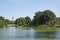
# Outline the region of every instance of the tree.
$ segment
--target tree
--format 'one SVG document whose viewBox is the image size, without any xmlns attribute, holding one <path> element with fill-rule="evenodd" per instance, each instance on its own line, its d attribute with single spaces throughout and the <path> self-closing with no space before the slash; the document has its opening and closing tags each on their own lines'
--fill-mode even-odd
<svg viewBox="0 0 60 40">
<path fill-rule="evenodd" d="M 33 23 L 33 25 L 39 25 L 39 19 L 43 14 L 43 12 L 39 11 L 37 12 L 36 12 L 34 17 L 32 21 Z"/>
<path fill-rule="evenodd" d="M 20 17 L 22 18 L 18 18 L 15 20 L 15 24 L 20 26 L 24 26 L 25 24 L 25 18 Z"/>
<path fill-rule="evenodd" d="M 0 16 L 0 20 L 4 20 L 4 17 Z"/>
<path fill-rule="evenodd" d="M 25 17 L 26 23 L 25 22 L 26 26 L 30 26 L 31 25 L 31 21 L 30 17 L 26 16 L 28 17 Z"/>
<path fill-rule="evenodd" d="M 0 20 L 0 28 L 4 27 L 5 25 L 4 21 L 2 20 Z"/>
<path fill-rule="evenodd" d="M 0 29 L 2 26 L 3 28 L 5 24 L 4 21 L 4 17 L 0 16 Z"/>
<path fill-rule="evenodd" d="M 45 24 L 49 24 L 47 23 L 51 20 L 53 20 L 52 25 L 55 21 L 56 16 L 55 13 L 49 10 L 46 10 L 42 13 L 44 13 L 45 20 Z"/>
<path fill-rule="evenodd" d="M 49 10 L 46 10 L 42 12 L 40 11 L 36 12 L 34 17 L 33 20 L 33 24 L 37 26 L 40 25 L 47 25 L 50 20 L 54 20 L 56 17 L 56 16 L 53 12 Z"/>
<path fill-rule="evenodd" d="M 59 25 L 60 25 L 60 17 L 57 17 L 56 20 L 56 24 Z"/>
<path fill-rule="evenodd" d="M 45 15 L 46 16 L 50 19 L 52 20 L 52 19 L 56 18 L 56 17 L 55 13 L 49 10 L 46 10 L 43 12 Z"/>
</svg>

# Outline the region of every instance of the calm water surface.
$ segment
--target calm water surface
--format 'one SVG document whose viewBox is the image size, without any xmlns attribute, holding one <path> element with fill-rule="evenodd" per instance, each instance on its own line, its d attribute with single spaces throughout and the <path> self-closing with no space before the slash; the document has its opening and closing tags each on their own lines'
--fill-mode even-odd
<svg viewBox="0 0 60 40">
<path fill-rule="evenodd" d="M 22 28 L 10 27 L 8 28 L 6 28 L 0 29 L 0 40 L 60 40 L 60 29 L 59 29 L 55 32 L 39 32 L 32 28 L 24 28 L 20 27 Z"/>
</svg>

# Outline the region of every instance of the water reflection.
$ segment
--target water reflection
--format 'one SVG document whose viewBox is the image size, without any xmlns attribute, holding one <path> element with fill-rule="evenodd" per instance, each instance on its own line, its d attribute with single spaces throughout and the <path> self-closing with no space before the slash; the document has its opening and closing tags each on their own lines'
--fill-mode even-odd
<svg viewBox="0 0 60 40">
<path fill-rule="evenodd" d="M 35 36 L 34 37 L 35 33 L 35 31 L 32 27 L 29 31 L 26 32 L 29 32 L 25 35 L 27 35 L 27 38 L 34 38 Z"/>
<path fill-rule="evenodd" d="M 56 33 L 56 38 L 59 39 L 60 39 L 60 28 L 58 28 L 58 31 Z"/>
<path fill-rule="evenodd" d="M 8 30 L 8 35 L 11 36 L 16 36 L 16 28 L 14 27 L 9 27 Z"/>
<path fill-rule="evenodd" d="M 25 31 L 25 36 L 21 37 L 24 38 L 55 38 L 56 36 L 55 37 L 56 33 L 57 32 L 40 32 L 34 31 L 36 30 L 32 28 L 28 30 L 23 30 L 24 29 L 26 28 L 21 29 L 24 31 L 21 32 Z M 28 29 L 28 28 L 27 27 L 27 29 Z M 24 33 L 23 32 L 23 34 L 24 34 Z"/>
<path fill-rule="evenodd" d="M 0 40 L 3 40 L 3 32 L 1 28 L 0 31 Z"/>
<path fill-rule="evenodd" d="M 14 38 L 16 35 L 16 28 L 14 27 L 10 27 L 8 28 L 4 28 L 3 31 L 3 39 L 6 40 L 15 40 L 15 38 Z"/>
<path fill-rule="evenodd" d="M 35 32 L 35 38 L 55 38 L 55 32 Z"/>
<path fill-rule="evenodd" d="M 60 31 L 54 32 L 39 32 L 32 28 L 28 29 L 30 28 L 18 28 L 20 29 L 13 27 L 8 27 L 10 28 L 5 28 L 0 30 L 0 37 L 1 39 L 0 40 L 2 39 L 3 40 L 51 40 L 49 39 L 53 40 L 59 40 L 60 39 L 59 36 L 60 38 Z M 58 39 L 58 38 L 59 38 L 59 39 Z"/>
</svg>

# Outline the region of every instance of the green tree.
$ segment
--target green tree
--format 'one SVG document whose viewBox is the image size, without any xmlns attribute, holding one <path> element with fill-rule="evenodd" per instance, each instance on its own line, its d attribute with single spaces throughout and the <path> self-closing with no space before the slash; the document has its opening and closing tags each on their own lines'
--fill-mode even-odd
<svg viewBox="0 0 60 40">
<path fill-rule="evenodd" d="M 4 27 L 5 23 L 4 22 L 4 17 L 0 16 L 0 28 Z"/>
<path fill-rule="evenodd" d="M 59 25 L 60 25 L 60 17 L 57 17 L 56 20 L 56 24 Z"/>
<path fill-rule="evenodd" d="M 56 16 L 55 13 L 49 10 L 46 10 L 42 13 L 44 13 L 44 17 L 45 23 L 46 24 L 51 20 L 53 20 L 53 24 L 55 21 Z"/>
<path fill-rule="evenodd" d="M 0 20 L 0 28 L 2 28 L 6 25 L 5 24 L 3 20 Z"/>
<path fill-rule="evenodd" d="M 4 22 L 6 27 L 10 24 L 10 20 L 6 19 L 4 19 Z"/>
<path fill-rule="evenodd" d="M 4 17 L 0 16 L 0 20 L 4 20 Z"/>
<path fill-rule="evenodd" d="M 19 17 L 21 18 L 17 18 L 15 21 L 15 24 L 20 26 L 24 26 L 25 24 L 25 20 L 26 22 L 25 18 Z"/>
<path fill-rule="evenodd" d="M 43 14 L 43 12 L 39 11 L 37 12 L 36 12 L 34 17 L 32 21 L 33 25 L 39 25 L 40 21 L 39 23 L 39 19 Z"/>
<path fill-rule="evenodd" d="M 39 25 L 47 25 L 50 20 L 54 20 L 56 17 L 56 16 L 53 12 L 49 10 L 46 10 L 42 12 L 40 11 L 36 12 L 34 17 L 33 20 L 33 24 L 38 26 Z"/>
<path fill-rule="evenodd" d="M 30 17 L 26 16 L 28 17 L 25 17 L 26 23 L 25 21 L 26 26 L 31 26 L 31 21 Z"/>
</svg>

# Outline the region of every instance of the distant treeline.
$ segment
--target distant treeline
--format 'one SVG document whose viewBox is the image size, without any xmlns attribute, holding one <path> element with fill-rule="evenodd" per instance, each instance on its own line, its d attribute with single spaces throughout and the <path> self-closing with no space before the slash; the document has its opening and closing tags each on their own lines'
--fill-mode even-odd
<svg viewBox="0 0 60 40">
<path fill-rule="evenodd" d="M 14 24 L 19 26 L 23 26 L 32 27 L 43 25 L 50 25 L 48 26 L 60 25 L 60 17 L 56 17 L 55 13 L 49 10 L 43 10 L 45 11 L 41 11 L 35 12 L 35 17 L 34 15 L 32 20 L 29 16 L 17 18 L 15 21 L 12 21 L 8 19 L 4 19 L 4 17 L 0 16 L 0 27 L 7 26 L 9 24 Z"/>
</svg>

